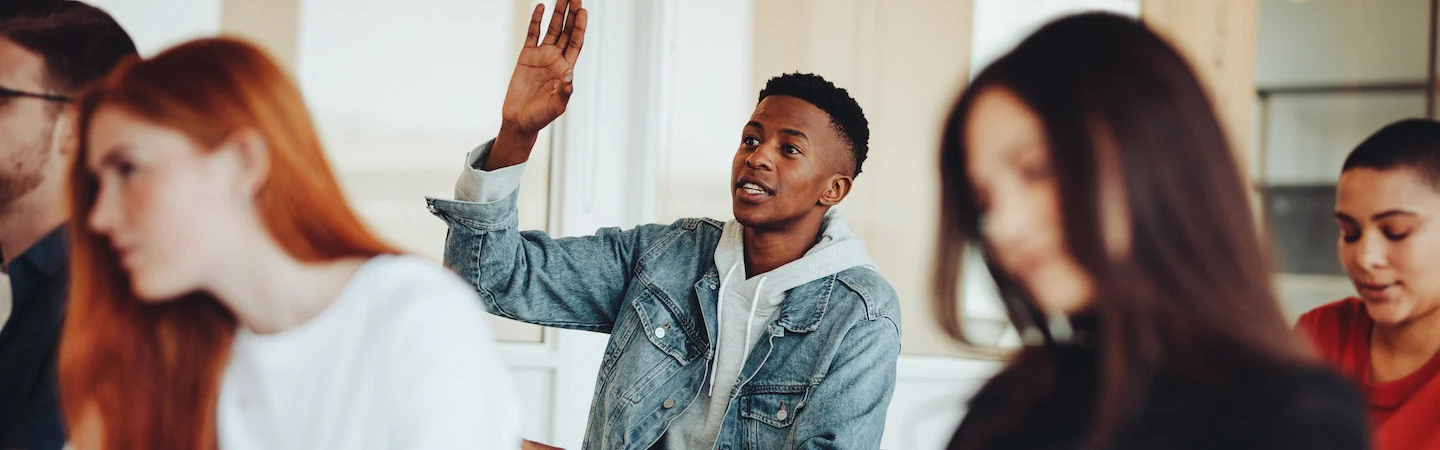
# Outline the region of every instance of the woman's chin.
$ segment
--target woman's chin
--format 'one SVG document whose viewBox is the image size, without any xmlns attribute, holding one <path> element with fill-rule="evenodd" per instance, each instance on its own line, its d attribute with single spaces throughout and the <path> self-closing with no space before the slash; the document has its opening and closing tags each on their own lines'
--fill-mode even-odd
<svg viewBox="0 0 1440 450">
<path fill-rule="evenodd" d="M 1411 312 L 1412 308 L 1404 302 L 1391 300 L 1381 301 L 1376 301 L 1369 299 L 1365 299 L 1366 308 L 1367 312 L 1374 323 L 1381 326 L 1393 326 L 1405 323 L 1410 320 Z"/>
<path fill-rule="evenodd" d="M 172 301 L 194 290 L 185 288 L 173 283 L 165 283 L 158 280 L 138 280 L 132 279 L 132 292 L 138 301 L 149 304 L 158 304 Z"/>
</svg>

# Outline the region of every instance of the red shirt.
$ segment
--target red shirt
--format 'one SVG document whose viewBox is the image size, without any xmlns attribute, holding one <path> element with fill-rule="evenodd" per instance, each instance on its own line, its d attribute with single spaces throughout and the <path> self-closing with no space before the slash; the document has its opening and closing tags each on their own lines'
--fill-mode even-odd
<svg viewBox="0 0 1440 450">
<path fill-rule="evenodd" d="M 1381 383 L 1371 383 L 1370 332 L 1373 324 L 1362 299 L 1348 298 L 1319 307 L 1301 316 L 1296 327 L 1308 336 L 1323 359 L 1356 384 L 1369 406 L 1376 450 L 1440 450 L 1440 354 L 1436 355 L 1414 372 L 1399 379 Z"/>
</svg>

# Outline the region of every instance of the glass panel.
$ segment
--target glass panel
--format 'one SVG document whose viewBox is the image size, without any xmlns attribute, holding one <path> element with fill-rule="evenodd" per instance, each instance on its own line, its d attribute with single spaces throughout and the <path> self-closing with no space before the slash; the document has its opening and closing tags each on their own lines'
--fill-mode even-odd
<svg viewBox="0 0 1440 450">
<path fill-rule="evenodd" d="M 1262 203 L 1263 215 L 1275 247 L 1281 301 L 1292 318 L 1313 307 L 1354 293 L 1339 264 L 1336 246 L 1338 230 L 1333 218 L 1334 189 L 1344 158 L 1364 138 L 1386 124 L 1402 118 L 1424 116 L 1429 28 L 1429 0 L 1261 0 L 1257 84 L 1257 129 L 1254 178 Z"/>
</svg>

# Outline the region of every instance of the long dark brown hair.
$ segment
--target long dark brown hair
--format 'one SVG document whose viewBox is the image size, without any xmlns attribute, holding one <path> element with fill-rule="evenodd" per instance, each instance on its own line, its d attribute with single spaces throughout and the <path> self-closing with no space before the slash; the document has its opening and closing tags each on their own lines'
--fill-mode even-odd
<svg viewBox="0 0 1440 450">
<path fill-rule="evenodd" d="M 1204 89 L 1179 53 L 1138 21 L 1113 14 L 1093 13 L 1062 18 L 1043 27 L 981 72 L 957 101 L 945 125 L 940 162 L 942 186 L 934 303 L 940 324 L 950 335 L 966 344 L 957 292 L 961 256 L 968 245 L 978 249 L 988 260 L 992 257 L 978 226 L 981 217 L 966 169 L 965 125 L 977 97 L 988 89 L 1004 89 L 1019 98 L 1042 121 L 1058 186 L 1066 246 L 1079 265 L 1095 279 L 1097 295 L 1086 316 L 1095 323 L 1086 343 L 1097 354 L 1095 406 L 1084 438 L 1087 448 L 1101 445 L 1142 408 L 1154 380 L 1161 375 L 1191 380 L 1215 379 L 1235 368 L 1303 362 L 1306 357 L 1288 329 L 1272 291 L 1267 252 L 1263 249 L 1240 170 Z M 1043 342 L 1021 348 L 1009 370 L 1026 370 L 1024 362 L 1057 347 L 1044 316 L 1020 285 L 990 264 L 990 270 L 1012 321 L 1022 334 L 1043 336 Z M 1131 233 L 1129 258 L 1115 259 L 1104 247 L 1100 222 L 1100 167 L 1120 171 Z M 1040 386 L 1010 400 L 1005 417 L 1018 418 L 1040 400 Z M 986 427 L 1014 429 L 1023 423 L 991 423 Z M 1107 165 L 1098 161 L 1102 150 L 1107 153 Z"/>
</svg>

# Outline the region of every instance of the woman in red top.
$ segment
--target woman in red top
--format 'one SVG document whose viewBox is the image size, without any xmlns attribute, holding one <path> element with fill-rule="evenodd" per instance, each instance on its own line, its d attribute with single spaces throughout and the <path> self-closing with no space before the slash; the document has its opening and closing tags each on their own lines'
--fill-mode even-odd
<svg viewBox="0 0 1440 450">
<path fill-rule="evenodd" d="M 1311 338 L 1319 354 L 1358 384 L 1369 405 L 1377 450 L 1440 450 L 1440 356 L 1440 122 L 1412 119 L 1391 124 L 1365 140 L 1347 157 L 1337 189 L 1336 215 L 1341 231 L 1339 250 L 1341 262 L 1360 295 L 1322 306 L 1302 316 L 1297 327 Z"/>
</svg>

